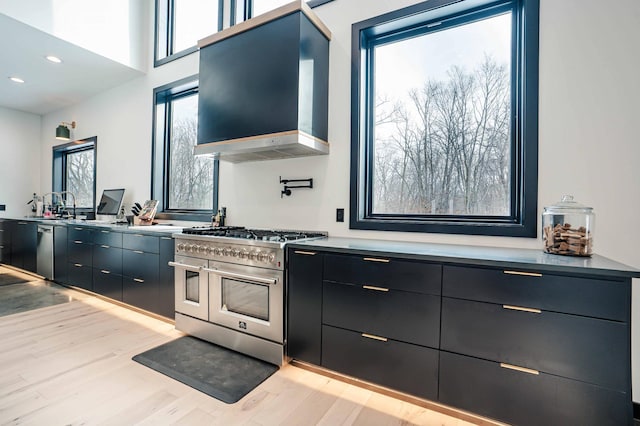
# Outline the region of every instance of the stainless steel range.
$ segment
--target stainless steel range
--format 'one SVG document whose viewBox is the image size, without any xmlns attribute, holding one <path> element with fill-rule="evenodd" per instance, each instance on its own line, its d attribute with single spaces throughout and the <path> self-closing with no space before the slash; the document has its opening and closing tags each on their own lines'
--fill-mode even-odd
<svg viewBox="0 0 640 426">
<path fill-rule="evenodd" d="M 175 324 L 177 329 L 194 336 L 281 366 L 285 362 L 284 287 L 284 248 L 287 242 L 321 238 L 325 238 L 327 233 L 280 230 L 259 230 L 240 227 L 198 227 L 186 228 L 179 234 L 174 234 L 176 251 L 174 261 L 169 264 L 175 268 Z"/>
</svg>

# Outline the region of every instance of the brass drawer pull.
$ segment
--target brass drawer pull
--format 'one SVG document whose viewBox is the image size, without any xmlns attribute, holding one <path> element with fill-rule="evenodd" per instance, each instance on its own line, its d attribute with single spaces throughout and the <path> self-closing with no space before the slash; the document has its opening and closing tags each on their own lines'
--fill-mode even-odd
<svg viewBox="0 0 640 426">
<path fill-rule="evenodd" d="M 522 372 L 534 375 L 539 375 L 539 371 L 527 368 L 509 364 L 505 363 L 500 363 L 500 367 L 513 370 Z"/>
<path fill-rule="evenodd" d="M 101 247 L 107 249 L 111 247 L 107 245 L 101 245 Z"/>
<path fill-rule="evenodd" d="M 540 273 L 524 272 L 520 271 L 504 270 L 503 272 L 504 274 L 513 275 L 527 276 L 536 277 L 542 277 L 542 274 Z"/>
<path fill-rule="evenodd" d="M 144 283 L 144 280 L 142 279 L 136 278 L 132 279 L 136 282 L 140 283 Z"/>
<path fill-rule="evenodd" d="M 101 270 L 101 273 L 106 274 L 110 274 L 111 272 L 107 270 Z"/>
<path fill-rule="evenodd" d="M 510 305 L 503 305 L 504 309 L 520 311 L 525 312 L 527 312 L 539 314 L 543 311 L 539 310 L 541 309 L 523 307 Z"/>
<path fill-rule="evenodd" d="M 387 288 L 378 287 L 374 286 L 364 285 L 362 287 L 363 289 L 372 290 L 383 292 L 387 292 L 390 290 Z"/>
<path fill-rule="evenodd" d="M 134 234 L 135 237 L 144 237 L 144 235 L 142 234 Z"/>
<path fill-rule="evenodd" d="M 389 341 L 388 340 L 387 338 L 382 337 L 365 333 L 362 333 L 361 335 L 366 338 L 380 341 L 385 342 Z"/>
<path fill-rule="evenodd" d="M 106 234 L 110 233 L 110 231 L 105 230 L 101 230 L 101 233 L 105 233 Z"/>
<path fill-rule="evenodd" d="M 383 263 L 389 263 L 390 261 L 390 259 L 374 258 L 364 257 L 363 260 L 366 261 L 376 262 Z"/>
<path fill-rule="evenodd" d="M 132 252 L 140 254 L 144 254 L 144 252 L 139 250 L 135 250 Z"/>
<path fill-rule="evenodd" d="M 74 266 L 77 267 L 82 267 L 83 265 L 78 263 L 74 263 Z"/>
<path fill-rule="evenodd" d="M 310 255 L 312 256 L 318 254 L 315 252 L 305 251 L 295 250 L 294 253 L 297 254 L 306 255 Z"/>
<path fill-rule="evenodd" d="M 171 240 L 174 238 L 170 237 L 161 237 L 162 240 Z"/>
<path fill-rule="evenodd" d="M 74 243 L 77 244 L 82 244 L 83 242 L 79 240 L 74 240 Z"/>
</svg>

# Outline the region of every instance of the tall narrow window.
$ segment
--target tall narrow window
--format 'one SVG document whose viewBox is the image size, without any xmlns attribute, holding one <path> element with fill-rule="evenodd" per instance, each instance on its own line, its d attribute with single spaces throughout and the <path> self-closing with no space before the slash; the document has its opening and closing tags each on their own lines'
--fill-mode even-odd
<svg viewBox="0 0 640 426">
<path fill-rule="evenodd" d="M 354 74 L 352 105 L 352 194 L 351 227 L 367 229 L 525 236 L 536 236 L 537 164 L 537 2 L 512 0 L 489 2 L 467 0 L 432 9 L 427 2 L 353 26 L 353 53 L 359 57 Z"/>
<path fill-rule="evenodd" d="M 222 26 L 222 0 L 156 0 L 156 28 L 155 61 L 156 66 L 197 51 L 197 41 L 220 30 Z"/>
<path fill-rule="evenodd" d="M 155 115 L 154 138 L 153 149 L 154 153 L 153 192 L 152 196 L 160 201 L 160 210 L 163 214 L 185 217 L 185 215 L 199 215 L 208 220 L 217 207 L 217 194 L 218 162 L 210 157 L 197 157 L 192 154 L 197 139 L 198 99 L 198 82 L 196 77 L 191 77 L 154 90 Z"/>
<path fill-rule="evenodd" d="M 65 192 L 62 197 L 68 206 L 72 205 L 74 195 L 77 212 L 93 212 L 95 208 L 96 144 L 97 138 L 93 137 L 53 147 L 53 192 Z"/>
</svg>

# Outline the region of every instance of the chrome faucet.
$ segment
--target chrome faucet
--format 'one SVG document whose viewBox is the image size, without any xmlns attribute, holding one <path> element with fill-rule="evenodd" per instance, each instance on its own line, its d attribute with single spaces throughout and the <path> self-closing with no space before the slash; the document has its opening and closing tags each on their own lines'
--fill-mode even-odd
<svg viewBox="0 0 640 426">
<path fill-rule="evenodd" d="M 70 191 L 63 191 L 59 193 L 60 195 L 65 194 L 71 195 L 73 199 L 73 213 L 72 218 L 75 219 L 76 219 L 76 198 L 75 194 Z M 66 198 L 65 200 L 65 209 L 66 207 Z"/>
<path fill-rule="evenodd" d="M 64 207 L 65 211 L 67 207 L 66 203 L 66 199 L 62 202 L 63 197 L 61 196 L 64 194 L 68 194 L 72 196 L 73 200 L 73 219 L 77 218 L 76 217 L 76 195 L 69 191 L 62 191 L 60 192 L 54 191 L 43 194 L 42 197 L 43 204 L 47 209 L 47 205 L 45 202 L 46 196 L 50 194 L 51 201 L 51 205 L 53 208 L 55 214 L 55 210 L 59 203 Z M 54 194 L 57 198 L 55 204 L 53 198 Z"/>
</svg>

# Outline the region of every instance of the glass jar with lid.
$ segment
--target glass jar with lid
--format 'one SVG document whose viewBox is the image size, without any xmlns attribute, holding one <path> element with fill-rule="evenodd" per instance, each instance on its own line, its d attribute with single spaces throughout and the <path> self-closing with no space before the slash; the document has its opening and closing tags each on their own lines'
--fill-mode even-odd
<svg viewBox="0 0 640 426">
<path fill-rule="evenodd" d="M 542 220 L 544 252 L 553 254 L 577 256 L 591 256 L 593 248 L 593 238 L 595 215 L 592 208 L 583 205 L 574 201 L 572 195 L 564 195 L 562 200 L 554 205 L 544 208 Z"/>
</svg>

